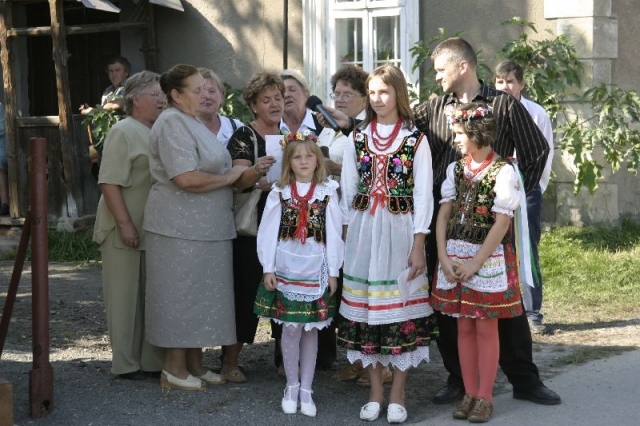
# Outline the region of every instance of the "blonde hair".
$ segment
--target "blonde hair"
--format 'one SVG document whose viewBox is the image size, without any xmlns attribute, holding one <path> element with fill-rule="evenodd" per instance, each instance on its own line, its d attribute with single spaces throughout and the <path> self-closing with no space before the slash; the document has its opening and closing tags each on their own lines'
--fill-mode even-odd
<svg viewBox="0 0 640 426">
<path fill-rule="evenodd" d="M 277 185 L 279 188 L 283 188 L 287 185 L 293 184 L 296 178 L 290 166 L 291 160 L 297 147 L 304 146 L 310 154 L 316 155 L 317 165 L 313 175 L 313 180 L 317 183 L 324 182 L 327 177 L 323 154 L 320 148 L 316 142 L 310 139 L 306 139 L 304 140 L 297 140 L 288 142 L 284 147 L 283 158 L 283 166 L 280 179 L 278 180 Z"/>
</svg>

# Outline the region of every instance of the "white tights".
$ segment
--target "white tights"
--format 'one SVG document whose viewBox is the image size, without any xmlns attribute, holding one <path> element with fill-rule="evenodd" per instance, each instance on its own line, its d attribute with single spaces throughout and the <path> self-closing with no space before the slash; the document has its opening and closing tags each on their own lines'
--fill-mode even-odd
<svg viewBox="0 0 640 426">
<path fill-rule="evenodd" d="M 304 325 L 287 325 L 283 326 L 283 330 L 281 342 L 283 361 L 288 386 L 291 393 L 290 398 L 294 401 L 298 399 L 298 389 L 303 390 L 300 394 L 300 401 L 307 403 L 311 401 L 311 389 L 314 376 L 317 353 L 318 341 L 318 330 L 314 328 L 310 330 L 304 330 Z M 298 383 L 298 378 L 300 378 L 300 388 L 297 387 Z"/>
</svg>

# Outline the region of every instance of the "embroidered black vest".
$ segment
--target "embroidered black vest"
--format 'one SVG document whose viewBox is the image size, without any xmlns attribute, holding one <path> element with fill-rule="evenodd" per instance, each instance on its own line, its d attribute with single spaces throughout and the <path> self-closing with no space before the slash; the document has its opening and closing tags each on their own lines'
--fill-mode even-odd
<svg viewBox="0 0 640 426">
<path fill-rule="evenodd" d="M 315 239 L 315 241 L 322 244 L 326 244 L 326 209 L 330 199 L 330 195 L 326 195 L 322 201 L 315 199 L 308 204 L 309 208 L 309 213 L 307 227 L 307 238 Z M 294 206 L 291 199 L 284 200 L 280 192 L 281 214 L 282 212 L 278 236 L 279 240 L 292 240 L 296 239 L 295 235 L 299 214 L 299 206 Z"/>
<path fill-rule="evenodd" d="M 384 164 L 383 170 L 385 187 L 387 192 L 385 202 L 387 208 L 394 214 L 400 214 L 412 213 L 414 208 L 413 197 L 414 180 L 413 175 L 413 165 L 415 154 L 424 136 L 418 130 L 407 136 L 396 151 L 388 154 L 378 155 L 370 151 L 367 143 L 368 137 L 361 129 L 355 129 L 354 134 L 354 140 L 356 152 L 357 169 L 359 177 L 358 184 L 358 191 L 352 203 L 352 207 L 357 210 L 366 211 L 371 207 L 371 193 L 374 189 L 377 173 L 377 163 L 382 160 Z"/>
<path fill-rule="evenodd" d="M 481 180 L 468 180 L 464 175 L 464 166 L 465 158 L 457 161 L 454 167 L 454 173 L 457 196 L 453 203 L 453 210 L 447 228 L 447 239 L 457 239 L 480 245 L 485 241 L 489 231 L 495 222 L 495 215 L 491 210 L 494 204 L 496 178 L 499 171 L 508 162 L 503 159 L 499 159 L 489 166 L 489 169 Z M 509 230 L 502 240 L 502 244 L 508 243 L 511 238 L 511 230 Z"/>
</svg>

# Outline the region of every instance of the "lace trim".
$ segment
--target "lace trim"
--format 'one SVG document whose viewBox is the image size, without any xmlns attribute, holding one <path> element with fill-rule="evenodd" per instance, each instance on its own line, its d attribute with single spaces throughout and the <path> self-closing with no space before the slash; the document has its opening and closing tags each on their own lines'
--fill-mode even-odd
<svg viewBox="0 0 640 426">
<path fill-rule="evenodd" d="M 422 346 L 411 352 L 406 352 L 400 355 L 386 355 L 376 354 L 368 355 L 358 351 L 352 350 L 347 350 L 347 357 L 350 363 L 361 360 L 364 368 L 370 365 L 374 366 L 377 362 L 383 366 L 391 365 L 401 371 L 405 371 L 411 367 L 416 367 L 423 361 L 429 362 L 429 347 L 425 346 Z"/>
<path fill-rule="evenodd" d="M 327 180 L 327 181 L 317 184 L 312 199 L 319 200 L 323 200 L 326 196 L 330 196 L 339 187 L 338 183 L 332 180 Z M 287 185 L 286 187 L 281 189 L 274 185 L 274 190 L 282 193 L 282 199 L 291 199 L 291 186 Z"/>
<path fill-rule="evenodd" d="M 494 205 L 491 210 L 493 212 L 508 215 L 509 217 L 513 217 L 514 213 L 514 210 L 512 209 L 507 208 L 503 208 L 494 204 Z"/>
<path fill-rule="evenodd" d="M 298 327 L 303 326 L 305 331 L 308 331 L 316 328 L 319 330 L 329 327 L 333 321 L 333 319 L 329 319 L 324 321 L 305 323 L 286 322 L 275 318 L 271 318 L 271 320 L 279 324 L 286 326 L 293 326 Z"/>
<path fill-rule="evenodd" d="M 323 257 L 323 262 L 321 268 L 320 284 L 321 286 L 319 295 L 309 295 L 303 294 L 287 291 L 280 291 L 286 299 L 293 301 L 307 302 L 311 302 L 320 299 L 324 294 L 328 286 L 329 280 L 329 276 L 327 260 L 326 251 L 324 245 L 322 245 Z"/>
<path fill-rule="evenodd" d="M 455 201 L 456 197 L 454 196 L 452 197 L 442 198 L 439 203 L 439 204 L 443 204 L 447 202 L 450 202 Z"/>
</svg>

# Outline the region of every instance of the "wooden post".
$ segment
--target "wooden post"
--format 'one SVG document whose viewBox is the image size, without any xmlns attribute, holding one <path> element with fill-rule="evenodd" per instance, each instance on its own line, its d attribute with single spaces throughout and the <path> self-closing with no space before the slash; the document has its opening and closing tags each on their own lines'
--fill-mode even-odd
<svg viewBox="0 0 640 426">
<path fill-rule="evenodd" d="M 158 72 L 157 67 L 157 55 L 158 51 L 156 43 L 156 39 L 154 17 L 154 6 L 150 3 L 146 3 L 146 27 L 144 44 L 142 49 L 141 49 L 145 56 L 145 69 L 156 72 Z"/>
<path fill-rule="evenodd" d="M 5 130 L 6 134 L 8 162 L 8 174 L 10 209 L 10 216 L 15 218 L 20 216 L 19 205 L 19 182 L 20 180 L 17 153 L 15 123 L 14 119 L 17 114 L 17 102 L 15 94 L 15 83 L 12 66 L 13 60 L 12 48 L 13 40 L 7 37 L 7 31 L 12 28 L 12 0 L 4 1 L 4 13 L 0 15 L 0 61 L 2 66 L 5 101 L 6 121 L 6 125 Z"/>
<path fill-rule="evenodd" d="M 78 217 L 78 209 L 83 210 L 83 198 L 79 180 L 81 175 L 77 157 L 73 158 L 72 153 L 76 152 L 73 146 L 75 136 L 70 98 L 70 89 L 67 62 L 69 56 L 66 43 L 66 27 L 64 21 L 63 0 L 48 0 L 50 5 L 51 25 L 51 33 L 53 44 L 53 58 L 55 69 L 58 98 L 58 105 L 60 122 L 59 127 L 62 159 L 67 195 L 67 217 Z"/>
</svg>

